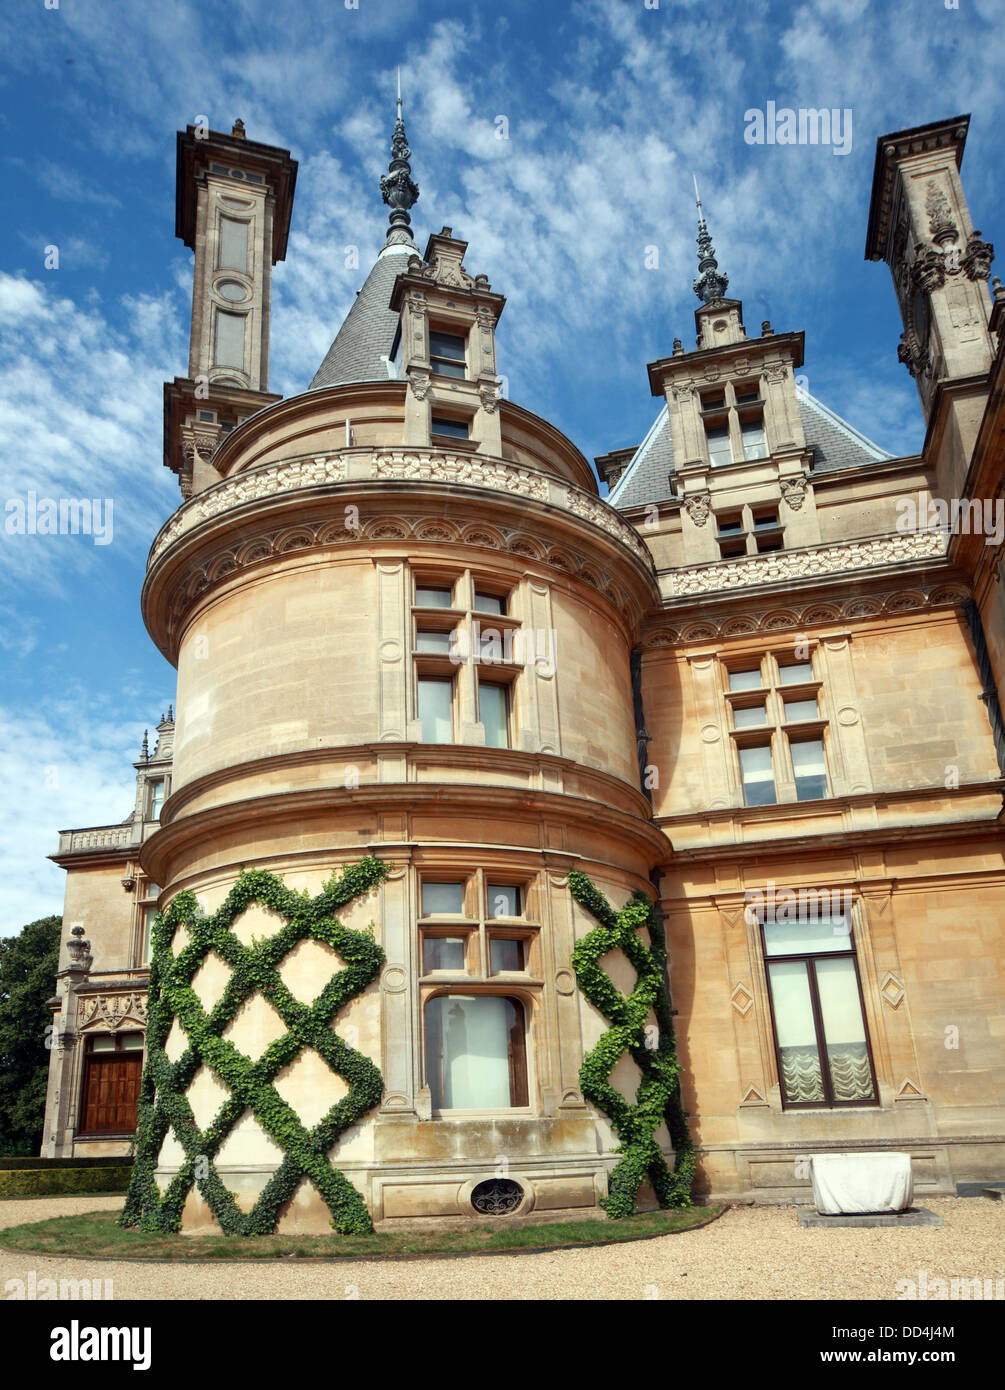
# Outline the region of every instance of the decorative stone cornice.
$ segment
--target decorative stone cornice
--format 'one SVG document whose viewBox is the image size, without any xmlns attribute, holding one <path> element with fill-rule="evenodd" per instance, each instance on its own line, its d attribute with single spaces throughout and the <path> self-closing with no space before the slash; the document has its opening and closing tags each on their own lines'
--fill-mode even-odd
<svg viewBox="0 0 1005 1390">
<path fill-rule="evenodd" d="M 649 651 L 725 638 L 751 636 L 793 630 L 804 632 L 816 627 L 947 606 L 962 606 L 970 595 L 962 584 L 941 583 L 926 588 L 894 589 L 850 597 L 842 601 L 822 601 L 817 599 L 801 605 L 795 603 L 783 608 L 764 605 L 738 613 L 730 611 L 717 616 L 703 611 L 701 618 L 672 625 L 653 620 L 641 644 Z"/>
<path fill-rule="evenodd" d="M 434 450 L 409 448 L 297 457 L 242 472 L 184 503 L 156 537 L 148 558 L 148 572 L 176 540 L 203 522 L 243 504 L 299 490 L 345 482 L 427 482 L 460 485 L 511 494 L 556 507 L 599 527 L 633 554 L 653 574 L 655 569 L 650 553 L 636 531 L 605 502 L 563 480 L 520 465 L 465 453 L 449 454 Z"/>
<path fill-rule="evenodd" d="M 250 470 L 211 488 L 181 506 L 155 539 L 148 560 L 148 568 L 181 536 L 201 522 L 243 503 L 268 497 L 291 490 L 344 481 L 345 466 L 341 456 L 302 457 Z"/>
<path fill-rule="evenodd" d="M 907 534 L 788 552 L 773 552 L 760 556 L 675 571 L 660 577 L 665 598 L 726 591 L 766 584 L 798 582 L 812 576 L 835 574 L 922 559 L 942 559 L 946 551 L 946 537 L 940 532 L 921 531 Z"/>
</svg>

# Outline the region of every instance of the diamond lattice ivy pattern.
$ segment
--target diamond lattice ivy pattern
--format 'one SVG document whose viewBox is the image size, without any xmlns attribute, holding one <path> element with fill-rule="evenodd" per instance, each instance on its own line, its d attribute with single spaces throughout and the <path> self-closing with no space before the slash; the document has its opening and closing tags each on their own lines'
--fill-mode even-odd
<svg viewBox="0 0 1005 1390">
<path fill-rule="evenodd" d="M 621 1158 L 609 1178 L 609 1196 L 601 1201 L 608 1217 L 616 1220 L 634 1213 L 641 1184 L 648 1176 L 660 1208 L 690 1207 L 695 1161 L 678 1085 L 679 1072 L 667 982 L 665 936 L 660 916 L 646 896 L 639 892 L 618 912 L 583 872 L 571 870 L 567 879 L 573 899 L 594 917 L 599 925 L 579 941 L 571 954 L 577 985 L 586 998 L 612 1025 L 585 1057 L 579 1075 L 584 1096 L 608 1116 L 620 1141 Z M 609 952 L 620 949 L 636 972 L 635 987 L 627 997 L 618 989 L 599 964 Z M 634 1060 L 641 1074 L 633 1106 L 610 1082 L 610 1075 L 625 1052 Z M 654 1135 L 661 1122 L 665 1122 L 675 1151 L 675 1168 L 671 1171 Z M 650 1009 L 656 1021 L 655 1037 L 646 1022 Z M 637 933 L 646 929 L 651 944 L 647 947 Z"/>
<path fill-rule="evenodd" d="M 283 1208 L 304 1178 L 313 1185 L 328 1206 L 335 1231 L 345 1234 L 370 1232 L 373 1224 L 361 1195 L 332 1164 L 327 1154 L 342 1133 L 380 1102 L 384 1081 L 377 1066 L 336 1034 L 330 1024 L 376 978 L 386 958 L 371 934 L 348 929 L 334 919 L 335 911 L 381 883 L 388 871 L 382 861 L 369 856 L 332 877 L 317 898 L 289 890 L 278 877 L 261 869 L 243 872 L 216 913 L 204 916 L 193 893 L 178 893 L 153 927 L 148 1007 L 147 1056 L 140 1093 L 136 1160 L 120 1224 L 150 1231 L 177 1232 L 188 1193 L 197 1186 L 226 1235 L 271 1234 Z M 223 1142 L 248 1110 L 285 1155 L 249 1212 L 243 1212 L 213 1166 Z M 309 1131 L 272 1082 L 308 1047 L 350 1088 Z M 346 965 L 332 976 L 310 1006 L 297 1001 L 277 970 L 296 945 L 310 938 L 333 949 Z M 244 1004 L 260 993 L 289 1030 L 253 1061 L 222 1035 Z M 220 1079 L 231 1094 L 204 1131 L 199 1128 L 186 1092 L 202 1065 Z M 218 1001 L 206 1013 L 191 981 L 212 952 L 230 966 L 230 977 Z M 236 919 L 255 903 L 285 919 L 278 933 L 247 945 L 231 930 Z M 185 1160 L 163 1194 L 153 1178 L 161 1147 L 170 1130 L 184 1152 Z M 176 1019 L 188 1045 L 173 1063 L 164 1048 Z M 182 927 L 191 939 L 176 955 L 171 948 Z"/>
</svg>

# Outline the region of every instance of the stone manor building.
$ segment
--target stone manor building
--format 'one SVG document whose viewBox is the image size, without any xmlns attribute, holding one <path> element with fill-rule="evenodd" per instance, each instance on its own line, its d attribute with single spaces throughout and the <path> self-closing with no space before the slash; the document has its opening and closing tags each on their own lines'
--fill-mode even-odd
<svg viewBox="0 0 1005 1390">
<path fill-rule="evenodd" d="M 696 1150 L 699 1194 L 805 1201 L 808 1153 L 908 1150 L 920 1198 L 1005 1175 L 1005 934 L 1002 548 L 980 526 L 1005 486 L 1005 298 L 988 287 L 993 248 L 974 227 L 960 176 L 968 116 L 880 137 L 864 254 L 888 263 L 905 328 L 897 353 L 916 381 L 928 429 L 919 455 L 893 458 L 803 388 L 804 334 L 779 324 L 746 325 L 700 213 L 694 340 L 684 330 L 646 370 L 655 404 L 633 444 L 589 462 L 551 423 L 501 395 L 495 329 L 506 303 L 450 228 L 413 240 L 414 185 L 400 109 L 382 192 L 391 212 L 387 238 L 313 382 L 285 400 L 268 392 L 271 267 L 286 254 L 297 167 L 286 150 L 191 126 L 178 137 L 177 232 L 195 256 L 189 373 L 165 385 L 165 463 L 179 476 L 180 506 L 153 540 L 141 602 L 150 636 L 178 671 L 177 702 L 138 761 L 135 809 L 121 825 L 63 832 L 55 859 L 68 873 L 44 1154 L 125 1153 L 136 1121 L 151 914 L 184 888 L 212 913 L 247 866 L 316 895 L 336 867 L 376 855 L 389 875 L 340 919 L 375 931 L 387 964 L 334 1025 L 382 1070 L 383 1099 L 331 1152 L 377 1219 L 464 1215 L 497 1207 L 518 1212 L 596 1208 L 616 1159 L 611 1124 L 582 1096 L 580 1065 L 608 1025 L 577 988 L 571 949 L 594 924 L 568 893 L 568 871 L 581 868 L 617 907 L 638 890 L 657 895 L 665 924 L 684 1104 Z M 249 1108 L 216 1154 L 215 1171 L 246 1210 L 282 1156 Z M 305 1052 L 276 1079 L 276 1089 L 309 1127 L 346 1091 L 317 1053 Z M 338 961 L 313 940 L 291 951 L 279 971 L 292 993 L 310 1003 Z M 254 1058 L 284 1029 L 259 995 L 243 1006 L 224 1036 Z M 224 1081 L 203 1065 L 186 1095 L 203 1129 L 229 1097 Z M 305 1182 L 283 1212 L 280 1229 L 328 1229 L 324 1204 Z M 230 967 L 210 954 L 192 982 L 207 1011 L 223 996 Z M 233 930 L 246 941 L 275 929 L 266 910 L 251 907 Z M 162 1189 L 185 1157 L 170 1132 L 157 1160 Z M 184 1207 L 187 1230 L 214 1223 L 196 1189 Z M 611 1078 L 631 1098 L 640 1072 L 626 1055 Z M 620 989 L 635 979 L 624 956 L 604 960 Z"/>
</svg>

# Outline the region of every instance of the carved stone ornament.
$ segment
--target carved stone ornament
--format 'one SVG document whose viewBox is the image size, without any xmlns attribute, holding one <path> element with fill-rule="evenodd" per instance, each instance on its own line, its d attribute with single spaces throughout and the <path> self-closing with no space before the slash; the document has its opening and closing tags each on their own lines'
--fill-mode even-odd
<svg viewBox="0 0 1005 1390">
<path fill-rule="evenodd" d="M 492 330 L 496 325 L 496 317 L 487 306 L 481 305 L 476 310 L 476 318 L 478 323 L 483 329 Z"/>
<path fill-rule="evenodd" d="M 94 1024 L 102 1024 L 115 1031 L 128 1019 L 145 1027 L 147 1021 L 146 994 L 142 992 L 105 993 L 87 996 L 80 1000 L 78 1011 L 78 1027 L 85 1028 Z"/>
<path fill-rule="evenodd" d="M 782 496 L 787 505 L 793 510 L 797 511 L 801 509 L 807 493 L 807 481 L 804 475 L 780 480 L 780 487 Z"/>
<path fill-rule="evenodd" d="M 413 315 L 420 316 L 424 314 L 427 303 L 427 299 L 425 295 L 417 291 L 413 291 L 406 296 L 406 305 L 408 309 Z"/>
<path fill-rule="evenodd" d="M 483 409 L 488 413 L 495 413 L 499 403 L 499 393 L 496 388 L 489 386 L 482 386 L 479 391 L 479 398 Z"/>
<path fill-rule="evenodd" d="M 85 972 L 89 971 L 93 963 L 93 957 L 90 951 L 90 942 L 84 935 L 84 927 L 76 926 L 71 929 L 71 936 L 67 942 L 71 968 L 79 969 Z"/>
<path fill-rule="evenodd" d="M 898 361 L 904 364 L 912 376 L 916 378 L 928 372 L 930 364 L 927 352 L 922 346 L 913 327 L 909 326 L 901 335 L 897 353 Z"/>
<path fill-rule="evenodd" d="M 675 401 L 682 403 L 692 400 L 694 392 L 694 387 L 692 383 L 686 383 L 673 384 L 672 391 Z"/>
<path fill-rule="evenodd" d="M 710 514 L 710 495 L 707 491 L 692 494 L 685 499 L 684 504 L 685 509 L 693 524 L 700 527 L 705 525 Z"/>
<path fill-rule="evenodd" d="M 934 180 L 929 180 L 926 189 L 927 194 L 925 207 L 929 217 L 929 227 L 932 238 L 941 246 L 948 242 L 956 242 L 959 238 L 959 232 L 953 220 L 950 206 L 945 194 L 938 186 Z"/>
<path fill-rule="evenodd" d="M 787 373 L 784 365 L 771 365 L 766 368 L 765 375 L 768 382 L 774 384 L 778 384 L 785 381 Z"/>
<path fill-rule="evenodd" d="M 920 242 L 915 249 L 915 258 L 912 268 L 912 281 L 915 288 L 921 292 L 929 294 L 942 287 L 945 281 L 945 269 L 943 253 L 932 246 L 926 247 Z"/>
<path fill-rule="evenodd" d="M 417 399 L 421 401 L 425 399 L 430 389 L 430 379 L 428 374 L 420 372 L 411 372 L 409 375 L 409 388 L 413 396 Z"/>
<path fill-rule="evenodd" d="M 962 267 L 969 279 L 976 282 L 985 281 L 989 278 L 991 266 L 994 256 L 993 244 L 983 241 L 979 230 L 975 230 L 968 239 L 966 252 L 962 260 Z"/>
<path fill-rule="evenodd" d="M 945 556 L 947 537 L 941 532 L 917 531 L 899 535 L 821 547 L 813 550 L 767 553 L 700 567 L 676 570 L 663 583 L 664 598 L 671 598 L 744 588 L 767 583 L 793 583 L 810 576 L 837 574 L 929 558 L 940 559 Z"/>
</svg>

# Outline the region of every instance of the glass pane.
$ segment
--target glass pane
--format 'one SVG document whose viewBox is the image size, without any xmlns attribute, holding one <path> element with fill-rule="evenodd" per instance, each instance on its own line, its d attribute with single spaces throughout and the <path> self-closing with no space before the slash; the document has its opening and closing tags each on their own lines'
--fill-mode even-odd
<svg viewBox="0 0 1005 1390">
<path fill-rule="evenodd" d="M 490 960 L 492 974 L 506 971 L 517 972 L 524 970 L 523 947 L 523 941 L 518 939 L 509 939 L 493 937 L 490 941 Z"/>
<path fill-rule="evenodd" d="M 425 937 L 423 947 L 424 971 L 448 970 L 460 972 L 465 971 L 465 938 Z"/>
<path fill-rule="evenodd" d="M 778 527 L 778 517 L 776 512 L 760 514 L 754 517 L 754 526 L 755 530 Z"/>
<path fill-rule="evenodd" d="M 217 325 L 216 340 L 216 355 L 215 360 L 217 365 L 233 367 L 243 370 L 244 362 L 245 316 L 217 310 L 216 320 Z"/>
<path fill-rule="evenodd" d="M 459 915 L 463 913 L 464 884 L 459 882 L 433 882 L 425 881 L 422 885 L 422 916 L 450 914 Z"/>
<path fill-rule="evenodd" d="M 479 683 L 479 712 L 485 731 L 486 745 L 490 747 L 504 748 L 509 746 L 507 710 L 507 691 L 505 686 L 483 683 Z"/>
<path fill-rule="evenodd" d="M 825 1100 L 806 966 L 804 962 L 776 962 L 769 964 L 768 972 L 774 1010 L 781 1069 L 780 1079 L 784 1098 L 788 1103 L 821 1102 Z"/>
<path fill-rule="evenodd" d="M 151 943 L 153 923 L 157 912 L 156 907 L 145 909 L 143 921 L 143 933 L 142 964 L 148 964 L 150 960 Z"/>
<path fill-rule="evenodd" d="M 732 463 L 732 458 L 728 428 L 717 428 L 711 427 L 706 430 L 711 466 L 719 466 Z"/>
<path fill-rule="evenodd" d="M 432 433 L 467 439 L 469 435 L 469 429 L 467 423 L 460 421 L 443 417 L 433 417 L 431 423 Z"/>
<path fill-rule="evenodd" d="M 505 610 L 504 600 L 499 597 L 476 592 L 475 599 L 475 610 L 483 613 L 504 614 Z"/>
<path fill-rule="evenodd" d="M 743 440 L 745 459 L 754 459 L 767 457 L 766 439 L 762 422 L 758 421 L 741 421 L 741 434 Z"/>
<path fill-rule="evenodd" d="M 157 779 L 150 782 L 150 795 L 151 809 L 150 814 L 152 819 L 159 819 L 164 800 L 164 796 L 165 784 L 163 779 Z"/>
<path fill-rule="evenodd" d="M 740 691 L 761 688 L 762 683 L 760 667 L 750 670 L 728 672 L 729 691 Z"/>
<path fill-rule="evenodd" d="M 743 787 L 746 804 L 751 806 L 776 804 L 776 798 L 770 747 L 765 745 L 739 749 Z"/>
<path fill-rule="evenodd" d="M 521 915 L 520 900 L 520 890 L 518 886 L 488 884 L 487 889 L 489 917 L 517 917 Z"/>
<path fill-rule="evenodd" d="M 808 662 L 800 662 L 779 665 L 780 683 L 784 686 L 812 680 L 813 676 L 812 664 Z"/>
<path fill-rule="evenodd" d="M 466 368 L 464 364 L 435 357 L 431 358 L 432 373 L 462 379 L 466 376 Z"/>
<path fill-rule="evenodd" d="M 452 995 L 435 997 L 426 1005 L 426 1067 L 432 1105 L 434 1109 L 471 1108 L 508 1108 L 515 1104 L 524 1104 L 526 1089 L 522 1011 L 514 1001 L 499 996 L 464 996 Z"/>
<path fill-rule="evenodd" d="M 452 604 L 452 588 L 416 586 L 415 595 L 415 605 L 419 607 L 436 608 L 450 608 Z"/>
<path fill-rule="evenodd" d="M 848 951 L 852 948 L 850 917 L 843 910 L 833 908 L 834 900 L 840 898 L 842 890 L 799 889 L 798 891 L 774 888 L 764 896 L 763 904 L 757 904 L 758 915 L 763 923 L 767 956 Z"/>
<path fill-rule="evenodd" d="M 106 1035 L 101 1035 L 90 1038 L 91 1052 L 106 1052 L 115 1050 L 115 1040 L 114 1036 Z"/>
<path fill-rule="evenodd" d="M 142 1050 L 144 1043 L 144 1035 L 139 1032 L 131 1032 L 120 1035 L 120 1046 L 121 1050 L 130 1051 L 137 1051 Z"/>
<path fill-rule="evenodd" d="M 728 518 L 720 517 L 718 521 L 718 529 L 719 535 L 742 534 L 743 530 L 742 518 Z"/>
<path fill-rule="evenodd" d="M 766 706 L 762 704 L 743 708 L 734 706 L 733 712 L 734 716 L 734 727 L 741 728 L 762 725 L 766 723 Z"/>
<path fill-rule="evenodd" d="M 816 719 L 819 715 L 817 700 L 813 698 L 808 700 L 798 700 L 792 701 L 788 700 L 784 702 L 785 717 L 788 722 L 806 719 Z"/>
<path fill-rule="evenodd" d="M 236 269 L 248 273 L 248 224 L 228 217 L 222 217 L 220 223 L 220 245 L 219 268 Z"/>
<path fill-rule="evenodd" d="M 822 960 L 815 963 L 827 1058 L 834 1099 L 838 1101 L 871 1100 L 874 1095 L 864 1023 L 858 989 L 854 959 L 846 958 Z"/>
<path fill-rule="evenodd" d="M 437 632 L 425 632 L 419 631 L 416 637 L 416 650 L 420 652 L 428 652 L 449 655 L 451 647 L 451 633 Z"/>
<path fill-rule="evenodd" d="M 418 697 L 419 717 L 422 727 L 422 740 L 431 743 L 452 743 L 452 683 L 448 681 L 430 680 L 418 680 Z"/>
<path fill-rule="evenodd" d="M 463 337 L 440 332 L 431 331 L 429 337 L 431 355 L 449 358 L 463 362 L 465 358 L 465 341 Z"/>
<path fill-rule="evenodd" d="M 818 799 L 828 796 L 826 770 L 822 740 L 809 740 L 811 741 L 790 742 L 790 747 L 795 775 L 797 799 Z"/>
</svg>

